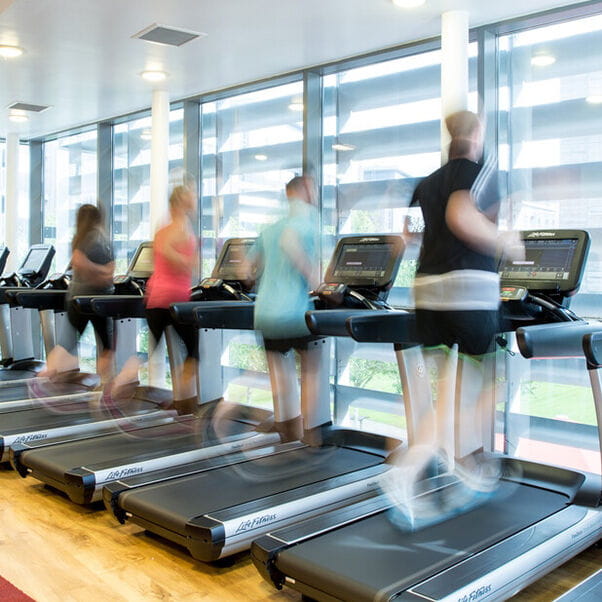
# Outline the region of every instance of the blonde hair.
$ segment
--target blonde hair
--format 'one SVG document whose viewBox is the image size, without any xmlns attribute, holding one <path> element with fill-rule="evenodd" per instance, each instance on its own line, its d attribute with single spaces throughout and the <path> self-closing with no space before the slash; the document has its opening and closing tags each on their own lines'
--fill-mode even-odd
<svg viewBox="0 0 602 602">
<path fill-rule="evenodd" d="M 183 185 L 178 186 L 174 187 L 169 198 L 169 206 L 171 210 L 181 205 L 185 197 L 193 194 L 193 193 L 190 187 Z"/>
</svg>

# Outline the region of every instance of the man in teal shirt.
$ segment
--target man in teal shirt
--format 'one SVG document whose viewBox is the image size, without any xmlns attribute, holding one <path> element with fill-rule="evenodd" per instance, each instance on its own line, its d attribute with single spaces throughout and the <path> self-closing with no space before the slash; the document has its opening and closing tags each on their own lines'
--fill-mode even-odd
<svg viewBox="0 0 602 602">
<path fill-rule="evenodd" d="M 302 383 L 301 397 L 298 391 L 293 349 L 300 353 L 302 365 L 306 372 L 317 369 L 310 362 L 315 361 L 307 351 L 310 333 L 305 322 L 305 312 L 313 308 L 308 294 L 318 283 L 319 268 L 318 255 L 319 216 L 315 204 L 314 181 L 306 176 L 296 176 L 285 186 L 288 203 L 288 215 L 266 228 L 260 236 L 255 246 L 254 261 L 258 270 L 259 282 L 254 312 L 254 327 L 263 335 L 275 403 L 274 412 L 275 428 L 285 440 L 297 440 L 303 438 L 303 422 L 301 416 L 301 403 L 307 411 L 309 404 L 319 403 L 311 381 Z"/>
<path fill-rule="evenodd" d="M 261 275 L 255 305 L 254 323 L 255 329 L 261 331 L 265 339 L 291 339 L 304 337 L 310 334 L 305 323 L 305 312 L 311 309 L 308 292 L 318 284 L 318 240 L 319 218 L 315 204 L 314 184 L 312 179 L 306 176 L 296 176 L 286 186 L 286 193 L 288 201 L 288 215 L 265 229 L 259 238 L 256 245 L 257 258 Z"/>
</svg>

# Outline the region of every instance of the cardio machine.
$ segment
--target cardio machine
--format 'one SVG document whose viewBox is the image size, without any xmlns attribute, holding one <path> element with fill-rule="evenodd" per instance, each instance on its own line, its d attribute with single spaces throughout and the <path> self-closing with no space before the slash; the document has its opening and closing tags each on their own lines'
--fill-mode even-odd
<svg viewBox="0 0 602 602">
<path fill-rule="evenodd" d="M 302 403 L 304 439 L 252 450 L 234 459 L 230 457 L 160 473 L 122 479 L 106 486 L 103 491 L 104 504 L 122 522 L 131 521 L 154 533 L 186 547 L 193 557 L 205 561 L 214 561 L 248 548 L 252 540 L 276 525 L 286 525 L 344 505 L 349 497 L 369 491 L 378 485 L 378 476 L 388 469 L 383 460 L 400 442 L 383 437 L 337 427 L 331 424 L 329 384 L 329 338 L 309 336 L 306 342 L 307 358 L 302 363 L 302 401 L 309 402 L 303 391 L 304 384 L 315 387 L 317 404 Z M 403 249 L 402 239 L 397 236 L 372 235 L 360 237 L 345 237 L 339 241 L 328 269 L 318 302 L 322 307 L 343 306 L 354 314 L 379 307 L 385 314 L 387 296 L 398 269 Z M 248 304 L 229 302 L 221 305 L 200 304 L 196 312 L 197 324 L 204 328 L 253 328 L 253 310 Z M 290 392 L 296 379 L 293 351 L 283 351 L 280 358 L 268 367 L 271 380 L 286 380 Z M 277 394 L 275 398 L 275 422 L 282 423 L 290 416 L 290 409 Z M 282 387 L 273 387 L 279 393 Z"/>
<path fill-rule="evenodd" d="M 10 460 L 11 447 L 34 443 L 38 446 L 49 445 L 59 438 L 64 441 L 89 437 L 93 435 L 118 431 L 122 422 L 152 424 L 166 420 L 161 408 L 169 401 L 170 396 L 164 392 L 144 390 L 144 396 L 138 388 L 129 403 L 129 416 L 116 420 L 105 414 L 99 406 L 102 391 L 90 390 L 98 381 L 96 377 L 75 372 L 67 375 L 62 383 L 52 384 L 62 390 L 71 388 L 71 394 L 40 398 L 24 402 L 6 402 L 0 405 L 0 463 Z M 142 290 L 138 281 L 142 276 L 147 277 L 151 274 L 143 270 L 148 262 L 150 246 L 142 244 L 138 249 L 125 276 L 115 277 L 116 292 L 139 292 L 137 299 L 142 299 Z M 118 339 L 116 353 L 118 366 L 135 352 L 135 337 L 132 320 L 114 320 L 114 326 Z M 63 303 L 66 291 L 41 291 L 28 294 L 25 301 L 37 307 Z M 78 297 L 75 301 L 83 312 L 90 311 L 91 297 Z"/>
<path fill-rule="evenodd" d="M 0 381 L 16 380 L 34 377 L 43 367 L 43 362 L 34 358 L 32 310 L 13 304 L 6 293 L 14 288 L 34 288 L 44 281 L 48 273 L 55 251 L 53 245 L 37 244 L 31 246 L 25 258 L 17 271 L 0 277 L 0 348 L 2 356 L 0 374 Z"/>
<path fill-rule="evenodd" d="M 85 504 L 100 500 L 103 485 L 134 474 L 140 479 L 153 471 L 168 471 L 173 468 L 247 449 L 278 443 L 280 439 L 279 433 L 257 430 L 258 425 L 270 423 L 271 412 L 239 404 L 226 402 L 222 399 L 221 356 L 221 332 L 202 328 L 199 338 L 198 392 L 200 405 L 196 414 L 164 419 L 160 424 L 132 426 L 125 432 L 101 433 L 96 437 L 76 441 L 67 437 L 53 439 L 42 442 L 32 441 L 13 446 L 11 452 L 11 464 L 23 476 L 30 475 L 63 491 L 76 503 Z M 244 238 L 226 240 L 210 278 L 203 279 L 192 291 L 193 302 L 178 304 L 174 313 L 193 328 L 193 309 L 220 300 L 220 304 L 239 301 L 252 307 L 252 284 L 240 279 L 240 265 L 255 239 Z M 89 311 L 128 320 L 144 316 L 144 303 L 139 295 L 92 298 Z M 183 360 L 183 350 L 175 333 L 170 327 L 166 334 L 174 388 L 178 387 L 175 366 Z M 219 435 L 212 429 L 217 409 L 221 415 Z M 148 388 L 138 388 L 140 397 L 148 394 Z"/>
<path fill-rule="evenodd" d="M 252 560 L 262 575 L 278 588 L 289 587 L 314 600 L 482 600 L 505 599 L 595 542 L 602 536 L 601 486 L 600 475 L 502 456 L 503 477 L 498 490 L 483 504 L 436 524 L 414 532 L 402 532 L 391 522 L 392 502 L 382 493 L 360 499 L 338 512 L 332 512 L 288 529 L 276 530 L 253 543 Z M 525 358 L 582 357 L 585 351 L 596 407 L 599 439 L 602 446 L 602 398 L 600 380 L 602 324 L 580 321 L 567 306 L 581 281 L 590 240 L 584 231 L 523 232 L 527 261 L 503 265 L 501 270 L 503 309 L 508 325 L 516 330 L 518 349 Z M 352 337 L 363 342 L 394 343 L 405 393 L 419 388 L 419 360 L 410 315 L 392 312 L 389 316 L 350 317 L 346 326 Z M 444 489 L 457 487 L 457 483 L 436 478 L 424 485 L 423 496 L 438 496 Z M 493 410 L 482 443 L 485 450 L 493 450 Z M 411 433 L 413 414 L 406 412 Z M 478 421 L 476 415 L 472 417 L 473 430 Z M 506 360 L 513 364 L 512 356 L 506 354 Z"/>
</svg>

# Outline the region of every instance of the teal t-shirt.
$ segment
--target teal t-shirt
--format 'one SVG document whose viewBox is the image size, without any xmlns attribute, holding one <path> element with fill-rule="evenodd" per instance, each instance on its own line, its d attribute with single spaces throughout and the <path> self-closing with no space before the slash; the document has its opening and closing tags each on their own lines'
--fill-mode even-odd
<svg viewBox="0 0 602 602">
<path fill-rule="evenodd" d="M 305 323 L 305 312 L 312 308 L 308 294 L 310 286 L 307 280 L 294 265 L 285 251 L 286 241 L 283 236 L 286 231 L 294 231 L 310 262 L 316 266 L 318 261 L 318 232 L 319 222 L 317 210 L 314 206 L 301 201 L 293 200 L 289 202 L 289 215 L 266 228 L 259 237 L 256 243 L 255 252 L 263 265 L 256 297 L 254 313 L 254 327 L 268 339 L 296 338 L 306 336 L 310 334 Z"/>
</svg>

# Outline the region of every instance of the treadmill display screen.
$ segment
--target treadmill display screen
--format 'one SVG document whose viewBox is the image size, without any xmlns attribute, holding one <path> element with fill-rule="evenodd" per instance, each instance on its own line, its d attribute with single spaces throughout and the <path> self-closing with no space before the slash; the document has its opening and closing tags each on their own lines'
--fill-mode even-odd
<svg viewBox="0 0 602 602">
<path fill-rule="evenodd" d="M 32 249 L 27 256 L 20 269 L 23 272 L 39 272 L 43 266 L 44 262 L 48 256 L 48 249 Z"/>
<path fill-rule="evenodd" d="M 237 279 L 244 278 L 244 274 L 240 273 L 244 265 L 246 257 L 252 245 L 251 243 L 247 244 L 233 243 L 228 245 L 228 247 L 216 271 L 217 273 L 215 277 L 229 279 Z"/>
<path fill-rule="evenodd" d="M 140 252 L 132 269 L 133 272 L 140 273 L 152 273 L 154 269 L 153 254 L 153 250 L 151 246 L 147 247 L 143 247 Z"/>
<path fill-rule="evenodd" d="M 578 243 L 576 239 L 542 239 L 538 240 L 525 240 L 525 260 L 510 262 L 503 265 L 500 271 L 502 279 L 510 280 L 553 281 L 567 281 L 571 276 L 571 268 Z"/>
<path fill-rule="evenodd" d="M 333 274 L 335 278 L 344 278 L 345 280 L 362 279 L 380 279 L 386 276 L 387 267 L 389 266 L 393 250 L 392 245 L 387 243 L 378 243 L 376 244 L 344 244 L 339 255 Z"/>
</svg>

